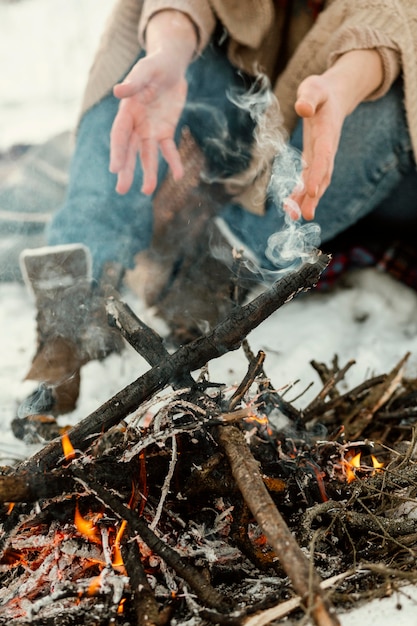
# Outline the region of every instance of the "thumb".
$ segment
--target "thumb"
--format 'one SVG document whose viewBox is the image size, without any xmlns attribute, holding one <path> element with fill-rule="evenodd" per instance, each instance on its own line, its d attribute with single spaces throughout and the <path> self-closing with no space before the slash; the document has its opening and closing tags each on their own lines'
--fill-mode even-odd
<svg viewBox="0 0 417 626">
<path fill-rule="evenodd" d="M 300 117 L 310 117 L 314 116 L 319 106 L 322 102 L 323 98 L 322 90 L 320 86 L 320 76 L 310 76 L 300 83 L 297 93 L 297 99 L 295 103 L 295 110 Z"/>
<path fill-rule="evenodd" d="M 113 93 L 115 97 L 120 98 L 118 99 L 129 97 L 137 93 L 137 86 L 131 81 L 127 78 L 121 83 L 116 84 L 113 89 Z"/>
<path fill-rule="evenodd" d="M 146 58 L 138 61 L 120 83 L 116 84 L 113 88 L 113 94 L 118 98 L 125 98 L 133 96 L 143 89 L 149 83 L 152 78 L 152 75 L 149 71 L 148 59 Z"/>
</svg>

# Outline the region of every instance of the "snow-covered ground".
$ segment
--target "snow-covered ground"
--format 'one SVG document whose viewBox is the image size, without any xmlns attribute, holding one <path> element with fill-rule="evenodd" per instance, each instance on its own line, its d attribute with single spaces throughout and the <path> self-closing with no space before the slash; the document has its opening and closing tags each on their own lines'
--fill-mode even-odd
<svg viewBox="0 0 417 626">
<path fill-rule="evenodd" d="M 104 23 L 114 3 L 110 0 L 22 0 L 18 1 L 0 0 L 0 61 L 1 65 L 0 120 L 0 150 L 12 143 L 27 143 L 40 142 L 60 131 L 73 127 L 78 109 L 80 95 L 84 86 L 91 59 L 95 49 Z"/>
<path fill-rule="evenodd" d="M 329 363 L 336 353 L 341 364 L 355 358 L 356 364 L 348 373 L 347 382 L 350 387 L 372 375 L 387 372 L 410 350 L 408 373 L 417 377 L 417 294 L 392 279 L 373 270 L 365 270 L 352 277 L 350 288 L 326 295 L 313 293 L 288 303 L 248 337 L 253 350 L 264 349 L 267 354 L 265 368 L 276 388 L 300 379 L 297 387 L 301 392 L 312 380 L 316 383 L 299 402 L 307 402 L 319 388 L 319 379 L 309 364 L 312 359 Z M 0 1 L 0 151 L 16 143 L 42 142 L 58 133 L 73 127 L 89 64 L 104 22 L 114 0 L 25 0 L 10 2 Z M 10 422 L 16 411 L 16 399 L 21 393 L 21 383 L 35 348 L 35 312 L 32 300 L 20 283 L 0 283 L 0 465 L 29 455 L 35 450 L 15 439 L 10 430 Z M 135 352 L 128 348 L 122 357 L 112 356 L 102 363 L 90 363 L 84 369 L 79 407 L 62 423 L 73 423 L 86 415 L 143 372 L 147 366 Z M 417 590 L 409 587 L 389 598 L 371 603 L 340 617 L 344 626 L 355 626 L 359 621 L 370 626 L 384 626 L 396 622 L 397 626 L 411 626 L 417 623 L 416 610 Z M 210 364 L 211 378 L 229 384 L 240 381 L 247 366 L 239 351 L 224 356 Z M 131 305 L 151 325 L 159 324 L 132 294 L 125 294 Z"/>
</svg>

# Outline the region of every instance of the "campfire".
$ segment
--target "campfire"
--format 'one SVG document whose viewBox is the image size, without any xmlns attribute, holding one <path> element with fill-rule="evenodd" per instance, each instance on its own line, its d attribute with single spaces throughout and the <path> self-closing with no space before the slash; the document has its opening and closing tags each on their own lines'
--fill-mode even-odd
<svg viewBox="0 0 417 626">
<path fill-rule="evenodd" d="M 352 362 L 340 367 L 336 357 L 331 365 L 313 362 L 323 387 L 304 409 L 295 408 L 295 385 L 277 388 L 267 374 L 267 353 L 253 354 L 246 338 L 250 331 L 293 296 L 315 284 L 328 259 L 323 255 L 276 283 L 248 304 L 237 308 L 209 334 L 168 354 L 159 336 L 117 298 L 108 299 L 109 320 L 149 363 L 151 369 L 75 426 L 44 445 L 42 450 L 16 467 L 4 467 L 0 476 L 1 518 L 1 566 L 0 623 L 52 625 L 128 624 L 141 626 L 225 624 L 244 626 L 262 626 L 292 615 L 322 626 L 339 624 L 337 612 L 365 599 L 386 595 L 403 582 L 417 579 L 415 564 L 417 546 L 415 438 L 413 424 L 417 413 L 416 382 L 403 377 L 408 354 L 388 374 L 370 379 L 352 389 L 339 391 Z M 248 362 L 247 375 L 233 389 L 209 378 L 209 361 L 242 345 Z"/>
</svg>

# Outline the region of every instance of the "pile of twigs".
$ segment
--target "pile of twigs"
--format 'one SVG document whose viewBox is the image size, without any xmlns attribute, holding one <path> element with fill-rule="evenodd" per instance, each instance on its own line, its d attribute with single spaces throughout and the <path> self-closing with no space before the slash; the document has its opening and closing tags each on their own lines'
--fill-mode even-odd
<svg viewBox="0 0 417 626">
<path fill-rule="evenodd" d="M 370 380 L 342 395 L 337 386 L 350 366 L 312 364 L 323 379 L 322 391 L 304 410 L 296 409 L 273 387 L 264 370 L 264 353 L 253 355 L 245 339 L 249 331 L 295 294 L 314 285 L 325 265 L 322 257 L 278 283 L 245 307 L 236 307 L 231 317 L 202 338 L 168 355 L 160 338 L 117 299 L 110 299 L 108 309 L 112 322 L 152 366 L 150 370 L 69 431 L 70 452 L 64 456 L 62 439 L 56 439 L 17 468 L 5 468 L 0 479 L 1 502 L 15 502 L 2 514 L 2 584 L 0 617 L 17 624 L 99 624 L 116 623 L 144 625 L 217 623 L 261 626 L 297 610 L 307 614 L 316 625 L 338 625 L 335 606 L 346 605 L 368 596 L 386 593 L 397 581 L 414 580 L 417 525 L 413 511 L 416 471 L 412 457 L 414 446 L 410 422 L 414 414 L 414 381 L 403 380 L 404 359 L 390 374 Z M 246 377 L 235 391 L 209 381 L 204 369 L 197 381 L 191 374 L 211 360 L 243 343 L 249 364 Z M 355 464 L 351 461 L 361 452 L 363 457 Z"/>
</svg>

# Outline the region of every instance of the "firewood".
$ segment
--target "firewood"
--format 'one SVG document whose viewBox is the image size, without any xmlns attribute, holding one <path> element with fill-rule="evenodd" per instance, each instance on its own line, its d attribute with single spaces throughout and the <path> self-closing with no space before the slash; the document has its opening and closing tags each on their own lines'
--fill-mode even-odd
<svg viewBox="0 0 417 626">
<path fill-rule="evenodd" d="M 245 337 L 280 307 L 301 292 L 313 288 L 330 259 L 327 255 L 319 254 L 314 262 L 306 263 L 297 271 L 284 276 L 252 301 L 244 306 L 236 306 L 229 317 L 217 325 L 209 334 L 181 347 L 173 354 L 166 357 L 163 362 L 158 364 L 123 389 L 71 429 L 68 434 L 75 449 L 86 450 L 99 434 L 115 425 L 132 413 L 137 407 L 173 381 L 203 366 L 212 359 L 217 358 L 229 351 L 238 349 Z M 62 449 L 60 439 L 55 439 L 20 465 L 19 470 L 38 471 L 48 471 L 62 461 Z"/>
<path fill-rule="evenodd" d="M 189 563 L 185 562 L 176 551 L 163 542 L 149 527 L 144 520 L 126 506 L 120 498 L 84 474 L 81 470 L 77 469 L 74 473 L 84 487 L 93 492 L 102 503 L 114 513 L 127 522 L 131 533 L 139 535 L 143 541 L 171 567 L 177 572 L 196 594 L 203 604 L 223 612 L 227 612 L 231 609 L 229 601 L 213 588 L 202 574 Z"/>
<path fill-rule="evenodd" d="M 0 503 L 17 502 L 29 503 L 54 497 L 64 493 L 69 494 L 77 492 L 78 487 L 74 480 L 71 467 L 59 467 L 47 473 L 23 471 L 0 475 Z M 120 490 L 128 483 L 128 477 L 133 473 L 125 463 L 124 468 L 124 476 L 120 475 L 118 462 L 107 459 L 101 463 L 94 462 L 88 464 L 90 475 L 100 482 L 111 482 L 113 488 Z"/>
<path fill-rule="evenodd" d="M 328 422 L 328 414 L 332 414 L 338 407 L 342 406 L 346 403 L 353 405 L 366 393 L 373 387 L 378 385 L 386 380 L 386 375 L 382 374 L 371 378 L 361 383 L 352 389 L 348 390 L 346 393 L 338 395 L 326 402 L 316 404 L 313 410 L 304 409 L 302 413 L 303 422 L 308 423 L 316 417 L 319 416 L 322 423 Z"/>
<path fill-rule="evenodd" d="M 51 497 L 64 491 L 64 485 L 62 473 L 57 476 L 53 476 L 49 475 L 46 482 L 44 476 L 39 473 L 31 473 L 23 472 L 18 474 L 0 476 L 0 503 L 15 502 L 33 502 L 45 498 Z"/>
<path fill-rule="evenodd" d="M 244 378 L 236 390 L 229 402 L 229 407 L 231 411 L 236 407 L 243 397 L 247 392 L 253 383 L 255 379 L 262 370 L 266 355 L 264 351 L 259 351 L 256 357 L 252 359 L 249 363 L 248 370 Z"/>
<path fill-rule="evenodd" d="M 217 431 L 219 440 L 223 447 L 229 460 L 233 475 L 249 508 L 265 535 L 271 547 L 278 557 L 282 566 L 290 578 L 295 590 L 301 597 L 317 626 L 335 626 L 340 623 L 320 587 L 321 580 L 314 568 L 302 551 L 274 503 L 265 486 L 259 471 L 258 465 L 245 441 L 243 433 L 235 426 L 226 427 L 218 427 Z"/>
<path fill-rule="evenodd" d="M 149 399 L 168 384 L 178 387 L 186 382 L 191 388 L 195 387 L 191 372 L 230 350 L 237 349 L 247 334 L 280 306 L 297 294 L 315 284 L 327 261 L 326 257 L 320 255 L 315 263 L 305 265 L 297 272 L 282 279 L 246 306 L 235 308 L 231 316 L 214 328 L 211 333 L 181 348 L 172 355 L 167 354 L 157 335 L 146 329 L 144 325 L 139 324 L 139 333 L 135 334 L 136 327 L 123 333 L 127 337 L 130 333 L 130 339 L 153 367 L 145 374 L 129 385 L 69 432 L 69 437 L 75 449 L 82 451 L 87 449 L 99 435 L 118 423 L 133 411 L 144 401 Z M 89 475 L 87 480 L 79 468 L 74 467 L 72 471 L 101 501 L 128 522 L 131 532 L 136 533 L 171 567 L 176 571 L 197 595 L 202 604 L 222 613 L 225 619 L 231 606 L 190 564 L 183 562 L 179 555 L 156 536 L 143 520 L 126 507 L 120 499 Z M 19 473 L 43 473 L 57 465 L 62 457 L 61 440 L 55 440 L 19 467 Z M 318 605 L 311 608 L 317 624 L 337 624 L 335 620 L 325 619 L 329 614 L 314 583 L 313 596 Z M 115 306 L 113 311 L 116 324 L 122 329 L 121 317 L 128 310 Z M 159 623 L 156 608 L 153 603 L 154 622 Z M 149 602 L 145 594 L 138 602 Z M 303 586 L 304 592 L 310 591 L 309 587 Z"/>
<path fill-rule="evenodd" d="M 131 533 L 127 533 L 122 546 L 122 554 L 123 560 L 130 582 L 130 586 L 133 592 L 133 602 L 135 610 L 137 626 L 163 626 L 168 623 L 170 609 L 160 611 L 153 592 L 149 583 L 145 572 L 143 566 L 140 552 L 136 541 L 132 541 Z"/>
<path fill-rule="evenodd" d="M 334 398 L 333 392 L 337 383 L 344 379 L 346 372 L 355 364 L 355 360 L 350 360 L 343 368 L 331 374 L 316 397 L 310 403 L 305 410 L 305 414 L 309 415 L 312 412 L 320 406 L 328 395 Z"/>
<path fill-rule="evenodd" d="M 386 404 L 398 387 L 403 376 L 405 365 L 411 353 L 406 354 L 380 384 L 373 387 L 371 391 L 361 404 L 356 403 L 349 415 L 347 415 L 344 422 L 345 431 L 347 437 L 353 440 L 360 438 L 368 425 L 379 408 Z"/>
<path fill-rule="evenodd" d="M 168 355 L 161 338 L 158 334 L 135 315 L 129 305 L 117 298 L 113 297 L 108 300 L 106 307 L 109 323 L 118 328 L 122 335 L 126 340 L 151 366 L 155 366 L 161 363 Z M 195 381 L 189 372 L 184 372 L 178 378 L 171 381 L 172 388 L 193 388 L 195 385 Z"/>
<path fill-rule="evenodd" d="M 242 626 L 266 626 L 276 620 L 283 618 L 302 605 L 302 600 L 299 596 L 290 599 L 267 610 L 261 611 L 249 616 L 242 621 Z M 335 586 L 342 581 L 355 573 L 353 569 L 325 580 L 321 584 L 321 589 L 325 590 Z"/>
</svg>

